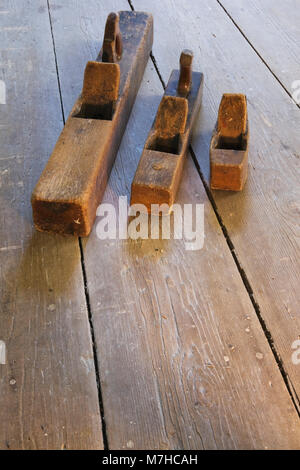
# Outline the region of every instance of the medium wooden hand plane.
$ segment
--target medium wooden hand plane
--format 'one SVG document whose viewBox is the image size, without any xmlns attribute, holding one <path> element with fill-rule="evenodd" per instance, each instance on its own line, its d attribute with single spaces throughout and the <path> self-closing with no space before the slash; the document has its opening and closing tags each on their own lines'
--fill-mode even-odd
<svg viewBox="0 0 300 470">
<path fill-rule="evenodd" d="M 145 144 L 144 149 L 133 180 L 131 190 L 131 204 L 143 204 L 149 212 L 156 210 L 154 205 L 168 204 L 169 208 L 162 209 L 161 212 L 168 212 L 174 202 L 179 183 L 193 125 L 201 104 L 203 85 L 203 74 L 199 72 L 192 72 L 192 63 L 193 55 L 191 51 L 185 49 L 180 56 L 180 70 L 173 70 L 163 97 L 159 106 L 157 114 Z"/>
<path fill-rule="evenodd" d="M 214 189 L 238 191 L 242 190 L 247 178 L 248 154 L 249 129 L 247 113 L 247 105 L 246 96 L 242 94 L 224 94 L 220 104 L 217 123 L 213 132 L 210 147 L 210 187 Z"/>
<path fill-rule="evenodd" d="M 117 14 L 111 13 L 107 19 L 102 50 L 96 60 L 87 63 L 85 71 L 82 91 L 71 112 L 49 160 L 32 194 L 33 219 L 37 230 L 55 232 L 80 236 L 87 236 L 91 231 L 96 215 L 97 208 L 102 198 L 134 101 L 141 82 L 150 53 L 153 40 L 153 21 L 151 15 L 143 12 L 122 11 Z"/>
</svg>

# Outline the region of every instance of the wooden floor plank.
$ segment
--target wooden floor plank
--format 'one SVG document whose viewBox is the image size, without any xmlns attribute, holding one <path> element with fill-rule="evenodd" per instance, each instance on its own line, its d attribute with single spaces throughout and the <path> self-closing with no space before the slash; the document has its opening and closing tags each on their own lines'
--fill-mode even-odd
<svg viewBox="0 0 300 470">
<path fill-rule="evenodd" d="M 225 9 L 263 59 L 285 87 L 292 95 L 300 86 L 300 43 L 299 39 L 300 35 L 300 9 L 298 0 L 287 0 L 283 2 L 275 2 L 271 0 L 253 0 L 249 2 L 245 0 L 219 0 L 219 2 Z M 292 85 L 298 79 L 298 85 Z M 298 91 L 298 101 L 300 101 L 300 96 Z"/>
<path fill-rule="evenodd" d="M 0 79 L 6 84 L 6 104 L 1 104 L 0 129 L 1 148 L 0 153 L 0 243 L 0 341 L 7 354 L 1 356 L 0 371 L 0 449 L 54 449 L 87 448 L 98 449 L 103 447 L 92 345 L 83 284 L 78 240 L 62 238 L 35 232 L 32 221 L 30 201 L 31 192 L 62 128 L 62 118 L 53 48 L 46 0 L 32 2 L 3 0 L 1 7 L 6 13 L 1 16 Z"/>
<path fill-rule="evenodd" d="M 223 222 L 235 247 L 236 254 L 250 282 L 264 322 L 270 333 L 294 389 L 300 396 L 300 380 L 299 367 L 292 359 L 292 345 L 298 338 L 300 327 L 300 309 L 299 286 L 300 281 L 299 224 L 299 149 L 300 139 L 299 130 L 300 116 L 298 108 L 248 44 L 220 6 L 207 0 L 199 2 L 172 0 L 163 5 L 170 11 L 170 20 L 166 23 L 163 18 L 161 2 L 154 0 L 151 5 L 151 10 L 156 19 L 155 34 L 157 39 L 153 47 L 153 52 L 163 79 L 167 79 L 170 69 L 176 64 L 179 51 L 184 47 L 193 48 L 195 55 L 195 68 L 199 66 L 206 76 L 202 109 L 192 145 L 205 178 L 209 182 L 209 147 L 212 131 L 216 122 L 219 103 L 224 92 L 247 94 L 250 132 L 249 166 L 248 181 L 243 191 L 239 193 L 214 191 L 213 196 Z M 139 0 L 138 9 L 146 8 L 148 2 Z"/>
<path fill-rule="evenodd" d="M 205 245 L 202 251 L 186 251 L 183 241 L 147 240 L 143 241 L 99 240 L 96 235 L 96 227 L 84 244 L 84 254 L 94 329 L 96 339 L 108 442 L 111 449 L 134 449 L 267 448 L 298 448 L 300 440 L 298 417 L 236 267 L 192 161 L 188 159 L 178 197 L 181 203 L 205 203 Z M 69 112 L 81 88 L 85 62 L 95 57 L 100 45 L 107 13 L 111 10 L 128 9 L 127 2 L 120 0 L 109 2 L 92 1 L 85 5 L 74 0 L 65 0 L 59 11 L 52 6 L 53 28 L 65 115 Z M 163 91 L 153 65 L 149 62 L 103 201 L 117 205 L 119 194 L 129 197 L 131 182 Z M 178 64 L 180 50 L 161 36 L 159 27 L 161 14 L 157 4 L 154 22 L 156 33 L 156 48 L 161 44 L 168 75 Z M 150 6 L 144 2 L 142 9 L 149 10 Z M 168 42 L 168 51 L 162 41 Z M 167 11 L 170 16 L 172 4 Z"/>
</svg>

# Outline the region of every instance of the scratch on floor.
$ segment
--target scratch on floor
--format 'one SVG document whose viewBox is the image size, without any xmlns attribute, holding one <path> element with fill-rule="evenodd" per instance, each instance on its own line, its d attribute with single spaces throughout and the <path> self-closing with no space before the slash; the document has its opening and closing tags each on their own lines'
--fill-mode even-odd
<svg viewBox="0 0 300 470">
<path fill-rule="evenodd" d="M 12 246 L 0 247 L 0 252 L 3 251 L 8 251 L 13 250 L 22 249 L 22 246 L 20 245 L 10 245 Z"/>
<path fill-rule="evenodd" d="M 29 27 L 27 26 L 8 26 L 4 27 L 0 27 L 0 31 L 29 31 Z"/>
<path fill-rule="evenodd" d="M 13 156 L 1 157 L 0 156 L 0 161 L 4 161 L 14 159 L 20 159 L 20 160 L 24 158 L 24 156 L 20 155 L 11 155 Z"/>
</svg>

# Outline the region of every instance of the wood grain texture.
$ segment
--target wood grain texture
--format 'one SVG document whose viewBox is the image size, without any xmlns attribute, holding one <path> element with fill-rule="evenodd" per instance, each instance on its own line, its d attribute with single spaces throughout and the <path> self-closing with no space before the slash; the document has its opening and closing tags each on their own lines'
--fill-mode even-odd
<svg viewBox="0 0 300 470">
<path fill-rule="evenodd" d="M 238 191 L 242 190 L 247 178 L 248 166 L 249 128 L 246 96 L 241 94 L 223 94 L 218 112 L 218 119 L 214 130 L 213 131 L 210 146 L 210 189 Z"/>
<path fill-rule="evenodd" d="M 61 134 L 32 194 L 33 217 L 36 228 L 41 231 L 47 231 L 80 236 L 88 236 L 95 220 L 97 207 L 101 201 L 117 152 L 124 131 L 150 54 L 153 38 L 153 21 L 152 16 L 142 12 L 137 13 L 130 10 L 119 12 L 120 24 L 123 46 L 123 53 L 118 63 L 109 63 L 89 61 L 85 67 L 83 89 L 68 118 Z M 97 60 L 103 57 L 101 51 Z M 104 43 L 108 42 L 106 37 Z"/>
<path fill-rule="evenodd" d="M 103 446 L 92 348 L 81 268 L 78 241 L 40 234 L 33 229 L 30 204 L 30 193 L 63 126 L 47 5 L 46 1 L 40 0 L 33 2 L 4 0 L 0 7 L 8 13 L 1 15 L 0 35 L 1 39 L 0 61 L 1 79 L 6 83 L 6 104 L 1 104 L 0 129 L 1 148 L 0 153 L 0 243 L 0 338 L 6 345 L 6 364 L 0 364 L 0 449 L 99 449 Z"/>
<path fill-rule="evenodd" d="M 228 13 L 238 25 L 240 29 L 270 68 L 289 92 L 293 93 L 292 83 L 296 80 L 300 81 L 300 6 L 298 0 L 285 0 L 284 2 L 268 0 L 253 0 L 249 2 L 246 0 L 219 0 Z"/>
<path fill-rule="evenodd" d="M 250 282 L 264 322 L 272 337 L 293 389 L 300 395 L 300 381 L 299 366 L 292 362 L 292 344 L 298 337 L 300 329 L 300 309 L 299 286 L 300 281 L 299 216 L 299 149 L 300 141 L 299 126 L 300 120 L 299 109 L 268 70 L 218 4 L 205 0 L 197 2 L 174 0 L 167 1 L 163 6 L 171 12 L 168 23 L 163 21 L 160 2 L 155 0 L 151 4 L 151 11 L 156 18 L 155 33 L 160 39 L 154 43 L 153 52 L 164 81 L 168 77 L 169 69 L 180 50 L 187 45 L 195 50 L 194 67 L 201 67 L 206 77 L 200 119 L 195 128 L 192 146 L 206 180 L 209 181 L 209 147 L 221 97 L 224 92 L 243 93 L 247 96 L 250 132 L 248 180 L 242 193 L 231 193 L 215 191 L 213 195 L 220 215 L 234 245 L 237 257 Z M 146 8 L 147 2 L 140 0 L 135 5 L 139 8 Z"/>
<path fill-rule="evenodd" d="M 298 448 L 300 440 L 299 424 L 297 415 L 228 248 L 193 163 L 188 159 L 178 197 L 181 203 L 205 203 L 205 244 L 203 250 L 196 252 L 186 251 L 183 241 L 146 240 L 142 241 L 99 240 L 94 230 L 84 244 L 84 254 L 94 327 L 96 338 L 109 447 L 113 449 L 134 449 L 269 448 Z M 91 1 L 83 8 L 81 1 L 68 0 L 61 3 L 61 10 L 51 10 L 64 109 L 69 110 L 79 90 L 83 63 L 91 57 L 101 32 L 98 24 L 102 17 L 103 26 L 108 9 L 117 10 L 124 8 L 124 1 L 105 2 Z M 163 92 L 153 65 L 149 63 L 102 202 L 118 203 L 118 195 L 130 195 L 130 185 L 142 150 Z M 169 58 L 168 75 L 178 62 L 178 51 L 175 45 L 168 44 Z M 80 61 L 73 61 L 70 72 L 68 58 L 75 42 Z M 156 43 L 161 44 L 164 38 L 156 26 Z M 79 32 L 77 26 L 80 22 L 84 25 Z M 161 15 L 159 11 L 155 16 L 154 23 Z M 71 74 L 75 87 L 70 87 Z M 143 7 L 150 10 L 150 2 Z"/>
<path fill-rule="evenodd" d="M 143 204 L 149 213 L 157 212 L 154 205 L 167 204 L 164 212 L 168 213 L 175 200 L 182 173 L 184 163 L 191 138 L 193 126 L 198 115 L 201 104 L 204 78 L 201 72 L 192 72 L 190 91 L 186 98 L 179 95 L 178 89 L 181 85 L 182 66 L 180 70 L 173 70 L 161 101 L 159 105 L 155 119 L 146 141 L 131 187 L 131 204 Z"/>
</svg>

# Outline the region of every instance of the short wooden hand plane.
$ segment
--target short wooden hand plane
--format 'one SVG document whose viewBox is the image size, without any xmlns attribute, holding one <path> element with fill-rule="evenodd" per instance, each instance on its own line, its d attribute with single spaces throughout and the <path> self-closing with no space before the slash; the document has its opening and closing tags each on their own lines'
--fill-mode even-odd
<svg viewBox="0 0 300 470">
<path fill-rule="evenodd" d="M 86 236 L 90 233 L 95 219 L 97 207 L 101 201 L 137 92 L 139 88 L 150 53 L 153 40 L 153 21 L 151 15 L 142 12 L 123 11 L 118 14 L 111 13 L 107 19 L 102 50 L 96 60 L 87 63 L 85 71 L 82 91 L 71 112 L 49 160 L 32 194 L 33 219 L 37 230 L 49 231 L 80 236 Z"/>
<path fill-rule="evenodd" d="M 193 55 L 191 51 L 183 50 L 180 59 L 180 70 L 173 70 L 163 97 L 159 106 L 157 114 L 145 144 L 144 149 L 133 180 L 131 190 L 131 204 L 143 204 L 149 212 L 156 210 L 150 205 L 165 204 L 169 206 L 164 212 L 169 211 L 174 202 L 179 183 L 193 125 L 201 104 L 203 85 L 203 74 L 199 72 L 192 72 L 192 63 Z"/>
<path fill-rule="evenodd" d="M 212 189 L 239 191 L 242 190 L 247 178 L 248 154 L 249 129 L 247 113 L 247 105 L 246 96 L 242 94 L 224 94 L 221 101 L 218 114 L 218 120 L 212 135 L 210 147 L 210 185 Z"/>
</svg>

